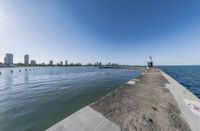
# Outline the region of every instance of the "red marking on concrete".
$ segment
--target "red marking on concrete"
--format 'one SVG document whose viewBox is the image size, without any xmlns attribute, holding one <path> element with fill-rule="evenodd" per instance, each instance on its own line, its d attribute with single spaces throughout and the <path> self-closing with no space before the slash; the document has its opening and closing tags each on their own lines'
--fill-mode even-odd
<svg viewBox="0 0 200 131">
<path fill-rule="evenodd" d="M 189 99 L 184 99 L 184 101 L 189 109 L 196 115 L 200 116 L 200 102 L 188 100 Z"/>
</svg>

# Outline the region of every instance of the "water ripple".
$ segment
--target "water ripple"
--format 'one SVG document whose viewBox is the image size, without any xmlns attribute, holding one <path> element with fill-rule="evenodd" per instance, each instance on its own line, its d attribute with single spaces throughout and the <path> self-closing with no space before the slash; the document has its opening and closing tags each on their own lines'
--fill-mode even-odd
<svg viewBox="0 0 200 131">
<path fill-rule="evenodd" d="M 81 108 L 82 107 L 89 104 L 99 98 L 103 96 L 121 85 L 131 79 L 138 76 L 141 73 L 138 71 L 131 71 L 119 69 L 101 69 L 93 67 L 52 67 L 48 68 L 41 68 L 38 70 L 31 70 L 25 71 L 25 68 L 2 68 L 1 70 L 2 74 L 0 78 L 0 130 L 4 131 L 27 131 L 25 130 L 34 131 L 42 131 L 44 130 L 53 124 Z M 15 72 L 10 74 L 11 69 Z M 28 69 L 34 67 L 27 67 Z M 17 71 L 21 69 L 21 72 Z"/>
</svg>

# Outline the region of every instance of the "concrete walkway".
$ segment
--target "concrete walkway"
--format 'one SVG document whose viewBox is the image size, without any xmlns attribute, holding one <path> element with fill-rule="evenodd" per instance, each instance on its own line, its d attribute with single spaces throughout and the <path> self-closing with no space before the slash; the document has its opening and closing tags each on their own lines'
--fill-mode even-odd
<svg viewBox="0 0 200 131">
<path fill-rule="evenodd" d="M 88 106 L 80 110 L 63 120 L 56 124 L 52 127 L 46 130 L 49 131 L 120 131 L 120 130 L 119 126 L 118 126 L 107 119 L 99 113 L 92 109 L 92 108 Z"/>
<path fill-rule="evenodd" d="M 200 127 L 200 118 L 197 113 L 189 108 L 194 107 L 198 110 L 198 105 L 199 99 L 196 97 L 177 82 L 173 79 L 163 72 L 157 69 L 151 69 L 146 72 L 136 79 L 131 80 L 124 85 L 102 98 L 97 101 L 73 114 L 49 128 L 47 131 L 120 131 L 170 131 L 199 131 Z M 196 103 L 190 103 L 191 101 Z"/>
<path fill-rule="evenodd" d="M 95 103 L 91 105 L 95 110 L 103 114 L 107 118 L 115 123 L 121 127 L 121 131 L 190 131 L 190 127 L 181 115 L 177 104 L 171 92 L 166 88 L 166 84 L 168 83 L 167 78 L 163 77 L 160 71 L 156 69 L 151 69 L 141 75 L 135 82 L 130 81 L 126 84 L 113 92 L 109 95 L 104 98 L 99 100 Z"/>
<path fill-rule="evenodd" d="M 173 95 L 177 102 L 180 110 L 181 110 L 181 114 L 183 118 L 187 121 L 190 126 L 190 127 L 192 130 L 193 131 L 200 131 L 200 100 L 194 95 L 184 87 L 165 73 L 161 71 L 162 75 L 167 79 L 169 83 L 166 86 L 170 91 Z M 197 102 L 198 109 L 196 111 L 192 108 L 189 108 L 191 107 L 187 105 L 191 103 L 192 105 L 193 103 L 196 104 Z"/>
</svg>

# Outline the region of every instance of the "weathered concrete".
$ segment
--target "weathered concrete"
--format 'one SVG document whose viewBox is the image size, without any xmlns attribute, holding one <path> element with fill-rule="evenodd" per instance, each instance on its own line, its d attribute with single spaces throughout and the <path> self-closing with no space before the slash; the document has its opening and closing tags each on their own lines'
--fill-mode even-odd
<svg viewBox="0 0 200 131">
<path fill-rule="evenodd" d="M 184 87 L 165 73 L 161 71 L 162 74 L 169 82 L 166 86 L 170 91 L 173 95 L 177 102 L 180 110 L 181 110 L 181 114 L 183 118 L 187 121 L 190 126 L 190 128 L 194 131 L 200 131 L 200 116 L 197 115 L 193 113 L 187 105 L 187 103 L 183 100 L 188 100 L 190 101 L 199 103 L 200 101 L 199 99 Z M 200 109 L 199 112 L 200 114 Z"/>
<path fill-rule="evenodd" d="M 98 100 L 97 102 L 91 105 L 94 109 L 103 114 L 104 116 L 118 125 L 119 125 L 122 131 L 181 131 L 190 131 L 190 128 L 185 120 L 181 117 L 179 109 L 175 100 L 169 90 L 164 86 L 169 82 L 161 74 L 159 70 L 154 69 L 150 69 L 149 71 L 143 73 L 133 85 L 129 82 L 125 85 L 119 88 L 115 91 L 108 95 L 103 99 Z"/>
<path fill-rule="evenodd" d="M 49 131 L 120 131 L 120 127 L 110 121 L 103 116 L 99 113 L 91 108 L 91 107 L 88 106 L 80 110 L 63 120 L 56 124 L 52 127 L 46 130 Z"/>
<path fill-rule="evenodd" d="M 199 131 L 200 127 L 200 117 L 196 115 L 188 108 L 187 103 L 183 100 L 190 100 L 194 101 L 199 102 L 199 99 L 197 98 L 185 88 L 173 79 L 163 72 L 157 69 L 151 69 L 144 72 L 141 76 L 136 79 L 131 80 L 124 85 L 115 90 L 97 101 L 73 114 L 60 122 L 56 124 L 52 127 L 47 130 L 50 131 L 107 131 L 119 131 L 117 130 L 126 131 L 188 131 L 192 130 L 195 131 Z"/>
</svg>

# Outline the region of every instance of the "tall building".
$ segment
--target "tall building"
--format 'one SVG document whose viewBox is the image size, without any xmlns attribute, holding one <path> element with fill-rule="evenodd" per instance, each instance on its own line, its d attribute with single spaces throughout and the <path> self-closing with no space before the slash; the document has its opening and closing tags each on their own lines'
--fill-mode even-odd
<svg viewBox="0 0 200 131">
<path fill-rule="evenodd" d="M 68 65 L 68 61 L 66 59 L 65 64 L 66 65 Z"/>
<path fill-rule="evenodd" d="M 53 66 L 53 60 L 50 60 L 49 65 L 52 66 Z"/>
<path fill-rule="evenodd" d="M 36 61 L 35 60 L 31 60 L 31 65 L 36 65 Z"/>
<path fill-rule="evenodd" d="M 25 55 L 24 56 L 24 63 L 25 65 L 29 65 L 29 55 L 27 54 Z"/>
<path fill-rule="evenodd" d="M 60 63 L 61 67 L 63 64 L 63 62 L 61 60 Z"/>
<path fill-rule="evenodd" d="M 4 64 L 8 66 L 14 65 L 13 64 L 13 54 L 9 53 L 6 53 L 6 56 L 4 58 Z"/>
</svg>

